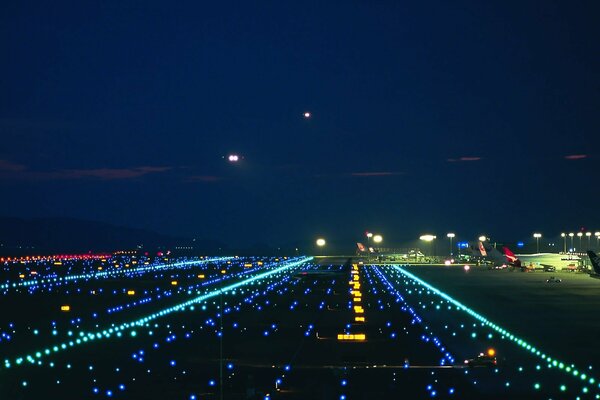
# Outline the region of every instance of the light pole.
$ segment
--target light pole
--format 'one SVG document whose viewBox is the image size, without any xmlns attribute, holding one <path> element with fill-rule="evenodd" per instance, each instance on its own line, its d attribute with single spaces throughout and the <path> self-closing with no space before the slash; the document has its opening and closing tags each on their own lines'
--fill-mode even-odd
<svg viewBox="0 0 600 400">
<path fill-rule="evenodd" d="M 220 400 L 223 400 L 223 338 L 223 280 L 226 273 L 225 269 L 220 271 L 222 275 L 219 281 L 219 302 L 220 300 L 219 316 L 220 326 L 219 331 L 220 335 L 219 348 L 220 357 L 219 358 L 219 375 L 220 383 L 219 381 L 220 395 Z"/>
<path fill-rule="evenodd" d="M 588 241 L 588 250 L 590 250 L 591 246 L 591 237 L 592 233 L 590 232 L 586 232 L 585 235 L 587 237 Z"/>
<path fill-rule="evenodd" d="M 370 247 L 370 241 L 372 237 L 373 239 L 373 233 L 371 232 L 367 232 L 366 235 L 367 239 L 367 243 L 368 243 L 367 247 Z"/>
<path fill-rule="evenodd" d="M 539 239 L 543 236 L 539 233 L 534 233 L 533 236 L 536 240 L 536 253 L 539 254 Z"/>
<path fill-rule="evenodd" d="M 455 233 L 448 233 L 447 236 L 449 238 L 450 244 L 450 255 L 452 258 L 453 254 L 453 250 L 452 243 L 454 237 L 456 236 Z"/>
<path fill-rule="evenodd" d="M 583 234 L 582 232 L 578 232 L 577 235 L 579 238 L 579 251 L 581 251 L 582 244 L 582 240 Z"/>
<path fill-rule="evenodd" d="M 565 233 L 561 233 L 561 237 L 563 238 L 564 245 L 564 249 L 563 251 L 566 255 L 566 235 Z"/>
<path fill-rule="evenodd" d="M 421 238 L 418 239 L 422 240 L 426 242 L 430 242 L 431 244 L 431 256 L 434 256 L 433 251 L 433 241 L 436 239 L 436 235 L 426 234 L 419 237 Z"/>
<path fill-rule="evenodd" d="M 571 240 L 570 251 L 571 253 L 573 250 L 574 245 L 573 242 L 574 238 L 574 234 L 575 233 L 571 232 L 567 235 L 569 236 Z"/>
</svg>

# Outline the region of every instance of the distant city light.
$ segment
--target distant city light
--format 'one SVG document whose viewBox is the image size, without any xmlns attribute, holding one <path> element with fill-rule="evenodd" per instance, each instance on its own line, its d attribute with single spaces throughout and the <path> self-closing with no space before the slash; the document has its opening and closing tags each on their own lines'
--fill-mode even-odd
<svg viewBox="0 0 600 400">
<path fill-rule="evenodd" d="M 239 156 L 236 154 L 232 154 L 228 156 L 228 161 L 231 162 L 238 162 L 239 160 Z"/>
<path fill-rule="evenodd" d="M 303 114 L 304 118 L 308 119 L 309 118 L 311 117 L 311 113 L 309 112 L 304 112 Z"/>
</svg>

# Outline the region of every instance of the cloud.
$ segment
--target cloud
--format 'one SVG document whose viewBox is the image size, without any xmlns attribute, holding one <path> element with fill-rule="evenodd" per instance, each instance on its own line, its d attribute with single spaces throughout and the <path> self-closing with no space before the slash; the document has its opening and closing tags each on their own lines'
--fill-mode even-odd
<svg viewBox="0 0 600 400">
<path fill-rule="evenodd" d="M 582 154 L 576 154 L 572 155 L 567 155 L 563 157 L 567 160 L 577 160 L 584 159 L 588 157 L 588 155 Z"/>
<path fill-rule="evenodd" d="M 321 178 L 357 178 L 380 177 L 385 177 L 405 175 L 405 172 L 397 171 L 363 171 L 359 172 L 344 173 L 330 174 L 318 174 L 314 177 Z"/>
<path fill-rule="evenodd" d="M 478 161 L 482 160 L 482 157 L 472 156 L 461 156 L 463 157 L 455 158 L 448 158 L 447 161 L 450 162 L 467 162 Z"/>
<path fill-rule="evenodd" d="M 356 177 L 374 177 L 393 176 L 404 175 L 404 172 L 403 172 L 402 172 L 380 171 L 382 172 L 354 172 L 350 174 L 351 176 Z"/>
<path fill-rule="evenodd" d="M 4 160 L 0 159 L 0 172 L 16 172 L 23 171 L 27 169 L 27 167 L 23 165 L 11 162 L 12 161 Z"/>
<path fill-rule="evenodd" d="M 137 178 L 148 174 L 165 172 L 174 169 L 171 167 L 161 167 L 144 166 L 139 167 L 116 169 L 112 168 L 90 169 L 78 169 L 60 170 L 53 173 L 55 179 L 71 179 L 92 178 L 96 178 L 104 180 L 117 180 Z"/>
<path fill-rule="evenodd" d="M 0 178 L 22 180 L 71 180 L 88 179 L 111 180 L 121 180 L 138 178 L 150 174 L 161 173 L 169 171 L 174 167 L 164 166 L 145 166 L 125 168 L 108 168 L 86 169 L 63 169 L 47 171 L 33 170 L 24 165 L 14 163 L 4 160 L 0 160 Z"/>
<path fill-rule="evenodd" d="M 218 176 L 206 175 L 197 175 L 195 176 L 191 176 L 186 179 L 187 182 L 201 182 L 210 183 L 217 182 L 222 180 L 222 178 Z"/>
</svg>

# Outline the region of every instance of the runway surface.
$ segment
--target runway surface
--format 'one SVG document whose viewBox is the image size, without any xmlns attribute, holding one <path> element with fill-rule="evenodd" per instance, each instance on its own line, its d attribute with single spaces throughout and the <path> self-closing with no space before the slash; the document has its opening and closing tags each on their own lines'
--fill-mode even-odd
<svg viewBox="0 0 600 400">
<path fill-rule="evenodd" d="M 346 258 L 316 260 L 311 257 L 281 258 L 266 257 L 242 258 L 237 257 L 172 259 L 117 256 L 106 259 L 32 262 L 4 264 L 0 281 L 2 316 L 0 320 L 0 348 L 3 354 L 0 375 L 0 399 L 62 398 L 181 399 L 364 399 L 383 398 L 530 399 L 599 398 L 597 351 L 592 341 L 598 330 L 597 310 L 599 281 L 580 275 L 554 274 L 563 281 L 554 285 L 544 282 L 550 274 L 478 270 L 464 271 L 461 266 L 358 265 L 358 261 Z M 495 352 L 496 365 L 469 367 L 463 362 L 487 351 Z"/>
</svg>

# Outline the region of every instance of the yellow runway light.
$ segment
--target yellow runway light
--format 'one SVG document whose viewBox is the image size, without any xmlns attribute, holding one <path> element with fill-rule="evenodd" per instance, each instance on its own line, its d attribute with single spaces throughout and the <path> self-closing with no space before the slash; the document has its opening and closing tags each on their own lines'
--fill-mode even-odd
<svg viewBox="0 0 600 400">
<path fill-rule="evenodd" d="M 343 341 L 362 341 L 366 340 L 366 335 L 364 334 L 338 334 L 336 339 Z"/>
</svg>

